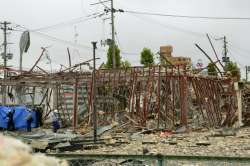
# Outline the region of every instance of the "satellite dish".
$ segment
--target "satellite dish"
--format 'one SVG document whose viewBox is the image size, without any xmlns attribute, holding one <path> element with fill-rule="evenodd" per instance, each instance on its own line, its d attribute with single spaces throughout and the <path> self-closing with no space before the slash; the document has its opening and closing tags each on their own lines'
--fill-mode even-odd
<svg viewBox="0 0 250 166">
<path fill-rule="evenodd" d="M 30 36 L 29 31 L 26 31 L 22 33 L 19 44 L 20 50 L 20 54 L 23 54 L 23 52 L 27 52 L 29 48 L 30 44 Z"/>
</svg>

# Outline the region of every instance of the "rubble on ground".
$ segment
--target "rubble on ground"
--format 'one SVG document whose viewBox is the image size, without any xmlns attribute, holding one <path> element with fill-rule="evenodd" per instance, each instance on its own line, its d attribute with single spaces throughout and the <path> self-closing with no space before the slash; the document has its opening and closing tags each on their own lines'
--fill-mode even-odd
<svg viewBox="0 0 250 166">
<path fill-rule="evenodd" d="M 220 156 L 238 156 L 245 157 L 250 155 L 250 128 L 233 129 L 229 128 L 215 129 L 203 129 L 195 131 L 186 130 L 182 130 L 177 129 L 176 131 L 152 129 L 144 129 L 135 133 L 123 132 L 122 133 L 118 124 L 110 126 L 105 126 L 99 129 L 98 139 L 96 143 L 94 143 L 93 138 L 90 133 L 83 135 L 71 133 L 68 131 L 61 131 L 57 134 L 49 137 L 49 135 L 34 139 L 28 142 L 33 148 L 35 150 L 47 153 L 72 153 L 95 154 L 152 154 L 175 155 L 197 155 Z"/>
<path fill-rule="evenodd" d="M 202 130 L 200 131 L 186 132 L 178 134 L 171 133 L 162 138 L 162 131 L 158 131 L 154 133 L 141 134 L 121 133 L 113 133 L 109 132 L 104 134 L 100 137 L 100 140 L 104 140 L 103 144 L 99 142 L 94 148 L 86 148 L 83 144 L 82 149 L 80 149 L 72 153 L 94 154 L 147 154 L 151 154 L 158 155 L 156 154 L 171 155 L 191 155 L 224 156 L 236 156 L 245 157 L 249 156 L 250 152 L 250 128 L 243 128 L 236 132 L 234 129 L 222 129 L 225 133 L 230 133 L 230 130 L 233 133 L 238 132 L 234 135 L 227 134 L 218 136 L 214 134 L 219 130 Z M 68 151 L 64 151 L 64 153 L 71 153 L 73 152 Z"/>
<path fill-rule="evenodd" d="M 137 126 L 133 126 L 129 123 L 124 123 L 120 124 L 115 122 L 109 125 L 98 127 L 97 134 L 97 142 L 93 142 L 93 133 L 92 129 L 80 130 L 60 129 L 56 135 L 51 130 L 43 129 L 34 130 L 30 133 L 24 132 L 7 132 L 6 134 L 14 136 L 29 144 L 35 152 L 41 152 L 49 154 L 61 153 L 88 154 L 105 154 L 154 155 L 160 154 L 165 155 L 205 156 L 219 156 L 248 157 L 250 154 L 250 127 L 246 127 L 238 129 L 232 128 L 221 128 L 217 129 L 199 128 L 191 128 L 180 126 L 173 130 L 159 129 L 153 127 L 149 128 L 140 128 Z M 97 165 L 103 161 L 93 161 L 93 164 Z M 105 160 L 105 162 L 109 162 L 114 164 L 114 162 Z M 115 165 L 123 165 L 119 163 Z"/>
<path fill-rule="evenodd" d="M 75 131 L 67 129 L 68 130 L 61 129 L 56 135 L 50 130 L 41 129 L 30 133 L 24 132 L 14 133 L 8 132 L 9 135 L 13 135 L 26 142 L 37 152 L 43 152 L 49 154 L 59 153 L 90 154 L 107 154 L 152 155 L 156 155 L 160 154 L 165 155 L 206 156 L 219 156 L 248 157 L 250 154 L 250 128 L 248 127 L 237 129 L 230 128 L 208 129 L 203 128 L 198 130 L 192 130 L 188 128 L 180 127 L 175 130 L 150 129 L 144 128 L 140 130 L 129 125 L 123 125 L 124 131 L 120 124 L 116 123 L 98 128 L 98 139 L 95 144 L 93 140 L 92 132 L 87 131 L 83 135 L 75 133 Z M 107 162 L 111 165 L 125 165 L 123 164 L 108 160 L 102 161 L 96 160 L 92 161 L 92 165 L 99 165 Z M 26 145 L 22 145 L 23 149 L 26 149 L 28 155 L 31 149 Z M 130 128 L 130 130 L 135 132 L 127 132 L 126 128 Z M 142 165 L 146 165 L 144 160 Z M 38 153 L 37 157 L 41 157 Z"/>
</svg>

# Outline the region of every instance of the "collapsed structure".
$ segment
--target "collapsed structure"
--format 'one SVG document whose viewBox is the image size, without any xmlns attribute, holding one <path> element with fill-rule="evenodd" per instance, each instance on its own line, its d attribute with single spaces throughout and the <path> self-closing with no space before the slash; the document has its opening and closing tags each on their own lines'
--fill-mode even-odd
<svg viewBox="0 0 250 166">
<path fill-rule="evenodd" d="M 244 148 L 249 142 L 245 135 L 250 130 L 245 130 L 236 137 L 235 123 L 238 121 L 241 127 L 241 107 L 244 106 L 243 113 L 243 123 L 249 124 L 250 114 L 246 111 L 249 107 L 249 90 L 245 89 L 243 96 L 237 85 L 235 79 L 218 71 L 221 76 L 210 76 L 203 74 L 196 74 L 204 69 L 192 70 L 191 65 L 191 59 L 186 57 L 173 57 L 172 52 L 172 46 L 163 46 L 160 51 L 161 59 L 161 64 L 147 67 L 133 67 L 113 69 L 83 70 L 84 65 L 89 66 L 91 60 L 77 64 L 53 73 L 48 72 L 37 65 L 45 50 L 29 71 L 18 71 L 8 70 L 8 77 L 0 80 L 2 104 L 6 106 L 13 105 L 24 105 L 33 108 L 39 107 L 42 112 L 42 118 L 45 122 L 53 110 L 58 110 L 63 129 L 56 134 L 44 127 L 33 131 L 31 135 L 24 132 L 9 132 L 9 134 L 22 140 L 31 145 L 34 151 L 64 157 L 66 151 L 70 157 L 79 154 L 92 156 L 97 153 L 100 157 L 104 154 L 138 154 L 149 155 L 168 154 L 195 155 L 206 154 L 219 155 L 235 151 L 235 147 L 226 145 L 232 142 L 238 147 L 237 154 L 248 154 Z M 107 161 L 88 161 L 81 158 L 84 162 L 102 163 Z M 242 105 L 241 96 L 245 97 Z M 79 163 L 73 160 L 69 163 Z M 213 128 L 213 130 L 208 130 L 204 128 Z"/>
<path fill-rule="evenodd" d="M 44 108 L 43 115 L 44 120 L 54 108 L 59 110 L 63 124 L 77 128 L 78 121 L 85 123 L 91 126 L 93 109 L 92 104 L 93 97 L 97 98 L 94 103 L 97 109 L 97 116 L 98 126 L 107 125 L 113 121 L 122 122 L 127 118 L 137 125 L 144 127 L 151 118 L 158 122 L 156 128 L 163 128 L 170 129 L 179 126 L 188 126 L 196 120 L 201 126 L 211 127 L 232 126 L 236 120 L 237 116 L 236 95 L 234 88 L 234 82 L 229 78 L 194 75 L 191 71 L 182 66 L 177 65 L 171 66 L 134 67 L 125 69 L 104 69 L 96 70 L 96 94 L 94 97 L 92 85 L 93 80 L 91 71 L 85 71 L 77 70 L 79 66 L 75 66 L 55 73 L 47 73 L 41 69 L 40 72 L 24 72 L 18 75 L 5 78 L 0 80 L 0 85 L 19 98 L 23 98 L 22 96 L 30 97 L 30 102 L 21 104 L 36 106 L 41 106 Z M 11 104 L 10 100 L 6 105 Z"/>
</svg>

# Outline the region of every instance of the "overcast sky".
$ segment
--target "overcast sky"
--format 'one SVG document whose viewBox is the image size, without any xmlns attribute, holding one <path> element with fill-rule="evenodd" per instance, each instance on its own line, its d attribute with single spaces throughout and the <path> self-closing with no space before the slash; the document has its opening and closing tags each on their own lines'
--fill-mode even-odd
<svg viewBox="0 0 250 166">
<path fill-rule="evenodd" d="M 73 63 L 78 63 L 92 58 L 91 41 L 100 41 L 110 37 L 110 20 L 103 21 L 104 17 L 108 19 L 109 15 L 86 21 L 84 20 L 95 13 L 102 13 L 104 8 L 102 5 L 89 5 L 92 3 L 98 2 L 98 0 L 0 0 L 0 21 L 6 20 L 33 30 L 64 22 L 66 24 L 61 24 L 52 28 L 40 30 L 44 34 L 65 40 L 64 43 L 36 32 L 31 33 L 31 46 L 27 54 L 24 55 L 24 65 L 27 69 L 34 64 L 41 52 L 40 48 L 49 46 L 48 53 L 52 60 L 52 67 L 55 68 L 58 64 L 68 65 L 67 50 L 68 46 L 72 55 Z M 250 65 L 250 50 L 249 46 L 250 40 L 250 20 L 215 20 L 195 19 L 137 15 L 128 13 L 116 13 L 115 19 L 118 45 L 122 51 L 127 54 L 122 54 L 122 58 L 128 60 L 135 65 L 139 65 L 139 53 L 145 47 L 151 48 L 154 53 L 158 52 L 161 45 L 173 45 L 174 49 L 174 55 L 191 57 L 195 65 L 200 58 L 205 65 L 208 61 L 204 56 L 193 44 L 197 43 L 214 58 L 214 55 L 205 34 L 208 33 L 214 38 L 221 37 L 226 35 L 229 43 L 229 56 L 240 65 L 243 70 L 245 65 Z M 250 17 L 250 0 L 153 0 L 114 0 L 115 8 L 120 9 L 147 12 L 196 16 L 237 17 Z M 9 50 L 14 53 L 14 59 L 8 62 L 9 65 L 18 66 L 19 53 L 19 49 L 18 45 L 21 32 L 12 32 L 8 37 L 9 41 L 14 44 L 10 45 Z M 106 52 L 107 48 L 98 45 L 98 56 L 102 59 L 97 61 L 99 65 L 106 60 Z M 218 41 L 212 40 L 221 58 L 222 54 L 222 41 Z M 50 68 L 45 57 L 44 57 L 40 66 Z M 1 32 L 0 39 L 2 43 L 3 36 Z M 77 46 L 73 47 L 75 42 Z M 81 17 L 83 19 L 75 19 Z"/>
</svg>

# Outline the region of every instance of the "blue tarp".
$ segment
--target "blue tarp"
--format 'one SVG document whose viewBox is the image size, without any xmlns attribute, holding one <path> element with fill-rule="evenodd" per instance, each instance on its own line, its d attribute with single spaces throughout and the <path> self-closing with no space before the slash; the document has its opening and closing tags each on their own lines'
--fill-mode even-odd
<svg viewBox="0 0 250 166">
<path fill-rule="evenodd" d="M 18 106 L 12 107 L 0 106 L 0 127 L 6 129 L 7 127 L 8 120 L 7 113 L 12 110 L 15 110 L 13 118 L 14 123 L 15 127 L 15 129 L 26 129 L 27 127 L 27 123 L 26 118 L 29 112 L 28 113 L 28 108 L 24 106 Z M 31 112 L 33 120 L 31 126 L 33 128 L 37 127 L 37 125 L 36 112 L 34 111 Z"/>
<path fill-rule="evenodd" d="M 7 128 L 8 119 L 7 114 L 11 109 L 8 107 L 0 106 L 0 127 L 3 128 Z"/>
</svg>

